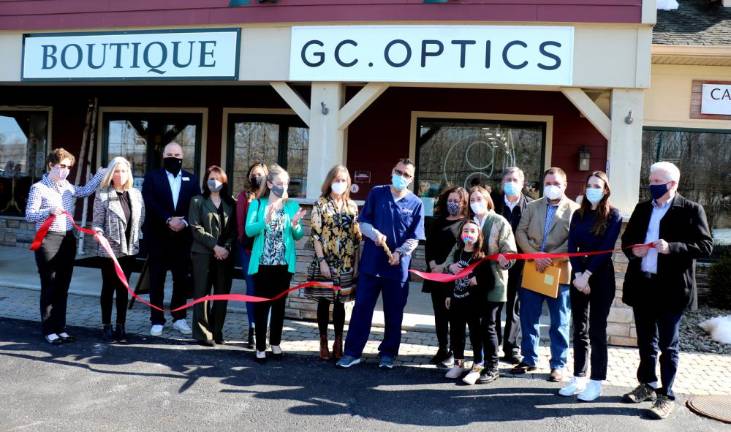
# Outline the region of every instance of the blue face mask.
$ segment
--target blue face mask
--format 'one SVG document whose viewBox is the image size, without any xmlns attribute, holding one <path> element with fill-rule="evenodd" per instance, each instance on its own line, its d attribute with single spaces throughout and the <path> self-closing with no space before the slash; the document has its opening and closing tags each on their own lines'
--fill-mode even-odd
<svg viewBox="0 0 731 432">
<path fill-rule="evenodd" d="M 656 200 L 662 197 L 668 190 L 668 183 L 664 184 L 652 185 L 649 185 L 650 196 L 651 195 L 653 200 Z"/>
<path fill-rule="evenodd" d="M 604 195 L 604 193 L 603 189 L 593 188 L 589 188 L 585 190 L 585 195 L 588 201 L 592 204 L 598 204 L 602 199 Z"/>
<path fill-rule="evenodd" d="M 402 191 L 403 190 L 408 186 L 409 182 L 401 176 L 397 174 L 392 174 L 392 187 L 398 191 Z"/>
<path fill-rule="evenodd" d="M 508 196 L 516 196 L 520 194 L 520 190 L 515 182 L 507 182 L 503 184 L 503 192 Z"/>
</svg>

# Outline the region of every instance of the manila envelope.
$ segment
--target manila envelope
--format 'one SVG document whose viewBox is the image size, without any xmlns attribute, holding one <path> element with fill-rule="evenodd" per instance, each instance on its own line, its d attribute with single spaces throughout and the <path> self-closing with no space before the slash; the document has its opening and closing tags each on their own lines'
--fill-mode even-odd
<svg viewBox="0 0 731 432">
<path fill-rule="evenodd" d="M 557 299 L 559 283 L 561 273 L 561 268 L 553 265 L 546 268 L 543 273 L 539 272 L 536 267 L 535 261 L 527 261 L 524 267 L 522 278 L 522 287 L 529 290 Z"/>
</svg>

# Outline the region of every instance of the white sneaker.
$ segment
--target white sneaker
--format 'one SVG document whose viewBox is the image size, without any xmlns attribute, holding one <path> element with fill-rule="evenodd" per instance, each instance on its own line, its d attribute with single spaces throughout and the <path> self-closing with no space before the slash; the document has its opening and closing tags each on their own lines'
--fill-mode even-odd
<svg viewBox="0 0 731 432">
<path fill-rule="evenodd" d="M 163 325 L 157 324 L 151 326 L 150 333 L 151 336 L 158 336 L 162 335 L 163 329 Z"/>
<path fill-rule="evenodd" d="M 256 351 L 256 359 L 260 361 L 267 359 L 266 358 L 266 352 L 264 351 Z"/>
<path fill-rule="evenodd" d="M 577 399 L 582 401 L 589 402 L 596 400 L 602 393 L 602 382 L 597 380 L 590 380 L 587 384 L 585 388 L 582 392 L 578 394 Z"/>
<path fill-rule="evenodd" d="M 441 365 L 447 368 L 452 368 L 450 367 L 454 366 L 455 360 L 453 355 L 450 356 L 441 363 Z"/>
<path fill-rule="evenodd" d="M 586 386 L 586 377 L 572 377 L 568 385 L 560 389 L 558 393 L 560 396 L 569 397 L 583 392 Z"/>
<path fill-rule="evenodd" d="M 277 356 L 278 355 L 282 355 L 283 353 L 282 348 L 278 345 L 271 345 L 271 350 L 273 355 Z"/>
<path fill-rule="evenodd" d="M 181 333 L 185 335 L 190 335 L 192 334 L 192 330 L 184 319 L 180 319 L 173 322 L 173 328 L 177 330 Z"/>
<path fill-rule="evenodd" d="M 479 378 L 481 373 L 484 368 L 482 365 L 474 365 L 468 374 L 464 377 L 462 381 L 467 384 L 470 385 L 474 385 L 477 381 Z"/>
<path fill-rule="evenodd" d="M 463 361 L 459 360 L 455 360 L 454 364 L 448 371 L 445 375 L 446 378 L 451 379 L 456 379 L 461 377 L 467 369 L 463 367 L 464 365 Z"/>
</svg>

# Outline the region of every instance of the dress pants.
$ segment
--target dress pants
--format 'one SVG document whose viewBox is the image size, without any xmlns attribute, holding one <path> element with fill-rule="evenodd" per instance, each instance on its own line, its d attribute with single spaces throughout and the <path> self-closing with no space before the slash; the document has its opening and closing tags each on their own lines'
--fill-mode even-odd
<svg viewBox="0 0 731 432">
<path fill-rule="evenodd" d="M 67 302 L 69 287 L 72 277 L 76 252 L 75 243 L 75 236 L 71 230 L 64 233 L 48 232 L 39 249 L 35 250 L 35 258 L 40 278 L 41 287 L 40 302 L 40 311 L 43 335 L 55 333 L 61 333 L 65 331 Z"/>
<path fill-rule="evenodd" d="M 224 260 L 218 260 L 211 254 L 191 253 L 194 294 L 194 298 L 197 299 L 210 294 L 212 289 L 213 294 L 229 294 L 231 290 L 233 263 L 231 256 Z M 223 328 L 227 310 L 227 301 L 216 301 L 199 303 L 194 306 L 193 315 L 193 338 L 200 341 L 223 340 Z"/>
<path fill-rule="evenodd" d="M 164 287 L 166 275 L 168 270 L 172 271 L 173 281 L 173 289 L 170 308 L 174 309 L 185 304 L 189 294 L 191 281 L 189 276 L 191 267 L 190 252 L 190 246 L 181 235 L 171 235 L 165 238 L 166 244 L 158 246 L 154 249 L 150 248 L 150 253 L 148 259 L 148 266 L 150 286 L 150 302 L 154 305 L 162 308 L 164 301 Z M 151 308 L 151 323 L 161 325 L 165 323 L 164 312 Z M 187 310 L 183 310 L 171 313 L 173 320 L 185 319 Z"/>
</svg>

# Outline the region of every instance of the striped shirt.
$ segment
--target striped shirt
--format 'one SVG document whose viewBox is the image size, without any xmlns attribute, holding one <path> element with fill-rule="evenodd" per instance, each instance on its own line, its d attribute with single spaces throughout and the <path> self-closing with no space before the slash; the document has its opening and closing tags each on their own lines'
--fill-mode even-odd
<svg viewBox="0 0 731 432">
<path fill-rule="evenodd" d="M 35 227 L 37 231 L 49 216 L 54 208 L 61 207 L 68 213 L 73 214 L 76 198 L 86 197 L 95 192 L 107 170 L 105 168 L 100 170 L 86 185 L 77 187 L 66 180 L 56 183 L 49 178 L 48 174 L 44 174 L 41 180 L 35 183 L 31 187 L 26 205 L 25 218 L 27 222 L 35 222 Z M 55 219 L 49 231 L 64 233 L 72 229 L 72 221 L 61 215 Z"/>
</svg>

